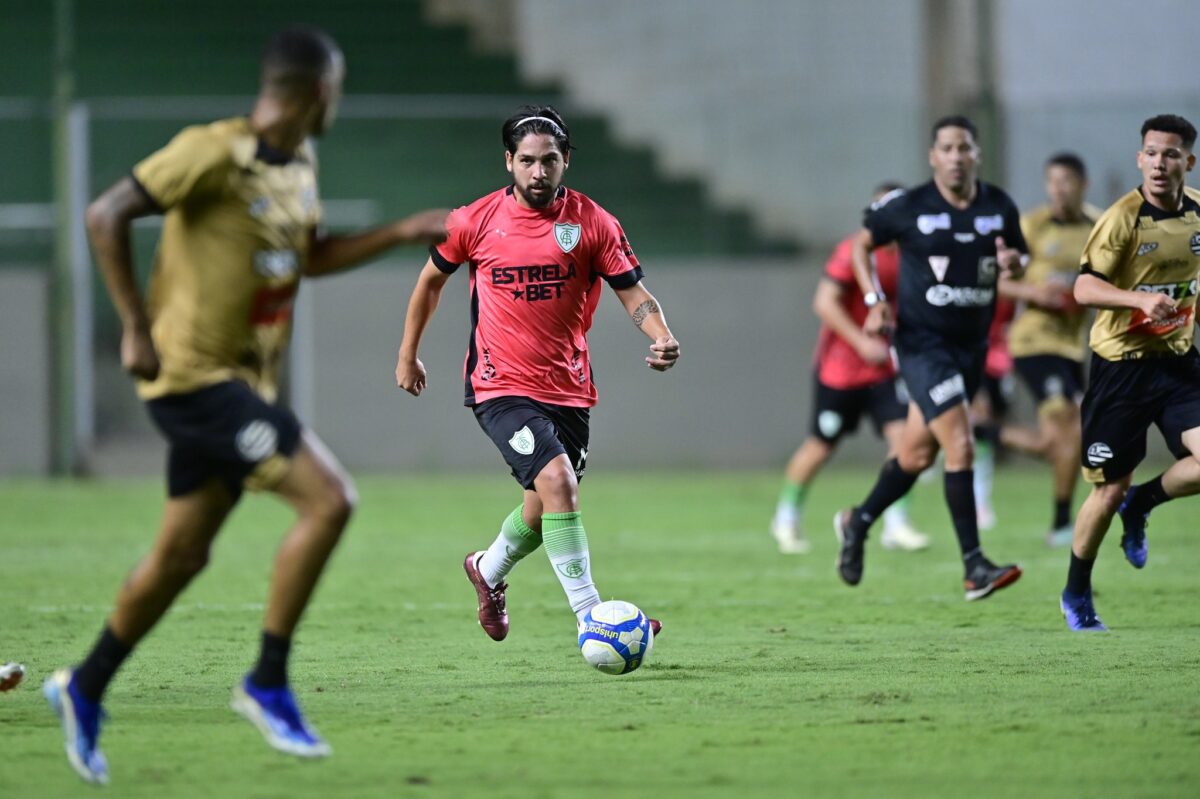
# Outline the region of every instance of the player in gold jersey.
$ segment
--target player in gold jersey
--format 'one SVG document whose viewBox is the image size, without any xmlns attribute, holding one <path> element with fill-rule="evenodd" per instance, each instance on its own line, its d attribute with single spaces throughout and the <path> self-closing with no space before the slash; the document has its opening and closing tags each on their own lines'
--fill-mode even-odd
<svg viewBox="0 0 1200 799">
<path fill-rule="evenodd" d="M 1082 362 L 1084 355 L 1083 333 L 1088 316 L 1075 302 L 1072 294 L 1081 252 L 1100 211 L 1084 202 L 1087 183 L 1086 166 L 1078 155 L 1062 152 L 1047 159 L 1044 171 L 1047 204 L 1022 216 L 1022 228 L 1032 257 L 1022 279 L 1001 281 L 1001 293 L 1021 303 L 1009 330 L 1008 343 L 1015 370 L 1037 401 L 1039 425 L 1036 429 L 1009 424 L 1000 429 L 1001 442 L 1008 447 L 1046 460 L 1052 465 L 1054 513 L 1045 541 L 1050 546 L 1069 546 L 1072 537 L 1071 500 L 1079 474 L 1080 404 L 1083 394 Z"/>
<path fill-rule="evenodd" d="M 1159 115 L 1142 124 L 1142 146 L 1136 159 L 1143 178 L 1140 186 L 1117 201 L 1097 222 L 1086 245 L 1073 295 L 1080 304 L 1099 308 L 1090 336 L 1092 353 L 1090 384 L 1082 406 L 1082 453 L 1085 479 L 1095 485 L 1077 515 L 1067 583 L 1059 603 L 1071 630 L 1105 630 L 1092 601 L 1091 572 L 1102 540 L 1114 515 L 1120 514 L 1124 529 L 1122 547 L 1130 563 L 1140 569 L 1147 559 L 1145 531 L 1149 512 L 1162 502 L 1200 492 L 1200 356 L 1193 346 L 1198 278 L 1200 274 L 1200 192 L 1185 186 L 1186 173 L 1194 168 L 1197 131 L 1191 123 L 1176 115 Z M 1153 480 L 1131 488 L 1132 473 L 1144 456 L 1149 425 L 1157 425 L 1177 462 Z"/>
<path fill-rule="evenodd" d="M 232 707 L 255 724 L 274 748 L 306 758 L 328 755 L 330 748 L 306 723 L 288 686 L 286 668 L 291 638 L 320 575 L 352 513 L 356 493 L 348 475 L 324 445 L 285 408 L 276 404 L 276 367 L 289 334 L 293 300 L 301 277 L 337 273 L 400 243 L 434 243 L 444 238 L 444 211 L 428 211 L 358 235 L 332 236 L 321 232 L 315 156 L 309 138 L 322 134 L 335 118 L 345 65 L 337 43 L 320 30 L 294 26 L 273 36 L 263 54 L 260 92 L 250 116 L 183 129 L 170 143 L 141 162 L 88 208 L 87 224 L 98 264 L 122 323 L 121 358 L 151 416 L 169 441 L 166 508 L 155 545 L 126 580 L 99 640 L 81 665 L 56 672 L 45 684 L 44 693 L 63 720 L 69 762 L 86 781 L 107 783 L 107 764 L 98 747 L 101 696 L 119 666 L 207 561 L 211 544 L 245 487 L 274 492 L 294 508 L 298 517 L 279 548 L 266 604 L 259 662 L 234 689 Z M 156 212 L 166 216 L 146 303 L 134 279 L 129 232 L 132 219 Z"/>
</svg>

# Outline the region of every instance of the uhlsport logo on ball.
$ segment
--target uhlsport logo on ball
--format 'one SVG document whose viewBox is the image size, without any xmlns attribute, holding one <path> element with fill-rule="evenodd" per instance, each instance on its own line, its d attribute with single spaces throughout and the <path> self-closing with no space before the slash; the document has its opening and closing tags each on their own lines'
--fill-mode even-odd
<svg viewBox="0 0 1200 799">
<path fill-rule="evenodd" d="M 614 600 L 601 603 L 591 608 L 580 622 L 578 640 L 581 653 L 587 662 L 604 673 L 618 675 L 633 671 L 645 662 L 653 649 L 653 636 L 648 619 L 640 609 L 628 602 Z"/>
</svg>

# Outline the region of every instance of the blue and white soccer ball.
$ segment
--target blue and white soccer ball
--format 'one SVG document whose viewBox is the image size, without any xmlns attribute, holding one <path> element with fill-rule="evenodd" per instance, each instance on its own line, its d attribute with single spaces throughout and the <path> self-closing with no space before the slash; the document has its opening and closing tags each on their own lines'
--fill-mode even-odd
<svg viewBox="0 0 1200 799">
<path fill-rule="evenodd" d="M 591 665 L 604 673 L 618 675 L 633 671 L 645 662 L 653 648 L 653 634 L 648 619 L 640 609 L 628 602 L 614 600 L 601 603 L 591 608 L 580 623 L 578 641 L 583 658 Z"/>
</svg>

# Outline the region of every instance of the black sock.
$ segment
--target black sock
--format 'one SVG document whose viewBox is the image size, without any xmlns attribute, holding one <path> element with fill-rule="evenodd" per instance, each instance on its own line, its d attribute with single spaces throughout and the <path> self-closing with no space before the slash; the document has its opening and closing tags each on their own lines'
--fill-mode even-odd
<svg viewBox="0 0 1200 799">
<path fill-rule="evenodd" d="M 1071 498 L 1066 499 L 1055 499 L 1054 508 L 1054 519 L 1052 529 L 1056 529 L 1064 527 L 1070 524 L 1071 506 Z"/>
<path fill-rule="evenodd" d="M 1072 549 L 1066 588 L 1069 592 L 1078 596 L 1087 593 L 1091 588 L 1091 574 L 1096 559 L 1085 560 L 1078 557 Z"/>
<path fill-rule="evenodd" d="M 264 688 L 275 688 L 287 685 L 287 663 L 292 639 L 274 635 L 264 631 L 262 635 L 262 645 L 259 660 L 249 678 L 256 686 Z"/>
<path fill-rule="evenodd" d="M 848 528 L 855 533 L 865 534 L 867 530 L 882 513 L 911 489 L 919 474 L 909 474 L 900 467 L 897 458 L 891 458 L 885 462 L 874 486 L 865 501 L 855 508 L 851 515 Z"/>
<path fill-rule="evenodd" d="M 95 645 L 86 658 L 75 670 L 74 680 L 79 691 L 85 698 L 93 702 L 99 703 L 108 685 L 117 671 L 132 649 L 117 639 L 111 629 L 106 625 Z"/>
<path fill-rule="evenodd" d="M 976 504 L 973 483 L 973 469 L 944 473 L 944 489 L 945 497 L 955 531 L 959 542 L 964 564 L 969 572 L 983 557 L 978 536 Z"/>
<path fill-rule="evenodd" d="M 995 449 L 999 444 L 999 436 L 1000 426 L 992 422 L 975 424 L 972 431 L 974 438 L 978 441 L 982 441 L 991 444 Z"/>
<path fill-rule="evenodd" d="M 1131 510 L 1143 514 L 1149 513 L 1155 507 L 1166 502 L 1170 499 L 1162 485 L 1162 474 L 1153 479 L 1134 488 L 1134 493 L 1130 503 Z"/>
</svg>

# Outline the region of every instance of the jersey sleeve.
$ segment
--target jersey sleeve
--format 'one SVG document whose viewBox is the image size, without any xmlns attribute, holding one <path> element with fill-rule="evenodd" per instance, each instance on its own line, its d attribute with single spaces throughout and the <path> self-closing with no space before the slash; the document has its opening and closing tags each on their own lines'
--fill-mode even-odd
<svg viewBox="0 0 1200 799">
<path fill-rule="evenodd" d="M 1132 219 L 1121 211 L 1120 206 L 1115 206 L 1103 214 L 1091 231 L 1082 255 L 1080 269 L 1082 273 L 1095 275 L 1109 282 L 1119 266 L 1125 259 L 1125 255 L 1132 237 Z"/>
<path fill-rule="evenodd" d="M 593 266 L 597 273 L 614 289 L 622 289 L 632 287 L 642 280 L 644 273 L 619 222 L 606 212 L 599 211 L 594 225 L 597 238 L 594 249 Z"/>
<path fill-rule="evenodd" d="M 1002 234 L 1007 246 L 1016 249 L 1024 255 L 1029 255 L 1029 248 L 1023 230 L 1021 216 L 1017 207 L 1011 199 L 1006 197 L 1006 206 L 1003 216 L 1004 225 Z"/>
<path fill-rule="evenodd" d="M 216 134 L 207 126 L 196 126 L 183 129 L 169 143 L 134 166 L 132 176 L 139 188 L 161 211 L 165 211 L 188 199 L 218 191 L 221 185 L 221 179 L 227 167 L 232 161 L 232 153 L 227 139 Z"/>
<path fill-rule="evenodd" d="M 886 195 L 867 208 L 864 213 L 863 225 L 871 234 L 873 246 L 878 247 L 895 241 L 901 236 L 904 226 L 905 195 L 903 191 L 897 190 Z"/>
<path fill-rule="evenodd" d="M 846 239 L 838 244 L 825 265 L 824 272 L 826 277 L 840 284 L 849 286 L 856 285 L 851 254 L 852 246 L 852 239 Z"/>
<path fill-rule="evenodd" d="M 436 267 L 446 274 L 451 274 L 470 258 L 470 239 L 473 228 L 466 207 L 460 207 L 450 213 L 446 221 L 447 237 L 445 241 L 430 247 L 430 256 Z"/>
</svg>

